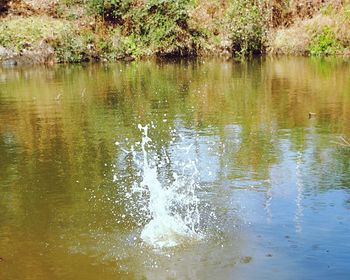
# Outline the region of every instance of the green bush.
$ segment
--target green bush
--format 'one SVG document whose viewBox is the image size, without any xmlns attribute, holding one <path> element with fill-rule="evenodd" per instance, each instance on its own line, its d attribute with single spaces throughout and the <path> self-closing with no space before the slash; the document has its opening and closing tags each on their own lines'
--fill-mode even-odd
<svg viewBox="0 0 350 280">
<path fill-rule="evenodd" d="M 119 23 L 121 23 L 123 19 L 122 19 L 125 14 L 127 14 L 132 5 L 133 1 L 131 0 L 85 0 L 89 10 L 93 14 L 97 15 L 102 16 L 102 18 L 107 20 L 112 21 Z"/>
<path fill-rule="evenodd" d="M 241 57 L 255 53 L 260 53 L 263 51 L 268 27 L 268 11 L 265 7 L 265 1 L 261 0 L 232 0 L 230 8 L 227 15 L 229 36 L 232 42 L 232 50 L 235 55 Z"/>
<path fill-rule="evenodd" d="M 340 49 L 341 51 L 341 43 L 337 39 L 334 32 L 329 28 L 327 27 L 323 29 L 322 33 L 319 34 L 315 36 L 314 37 L 311 42 L 309 47 L 309 51 L 311 55 L 317 56 L 328 55 L 335 55 Z"/>
<path fill-rule="evenodd" d="M 193 0 L 150 0 L 146 1 L 126 0 L 85 0 L 89 2 L 90 11 L 100 16 L 104 19 L 120 26 L 123 37 L 121 47 L 127 55 L 138 57 L 147 54 L 179 54 L 183 55 L 190 54 L 194 54 L 199 47 L 199 41 L 197 37 L 202 35 L 197 32 L 192 31 L 188 26 L 189 15 L 188 13 L 189 9 L 193 4 Z"/>
<path fill-rule="evenodd" d="M 98 41 L 97 35 L 90 31 L 86 30 L 78 31 L 80 30 L 71 30 L 65 33 L 55 40 L 56 44 L 53 45 L 56 53 L 57 61 L 60 63 L 75 63 L 93 60 L 97 60 L 100 55 L 99 51 L 96 46 Z"/>
<path fill-rule="evenodd" d="M 136 58 L 141 56 L 142 54 L 141 48 L 140 47 L 141 43 L 136 36 L 132 34 L 132 35 L 122 38 L 120 46 L 120 51 L 123 55 L 130 56 Z"/>
<path fill-rule="evenodd" d="M 141 35 L 143 35 L 145 44 L 150 47 L 152 51 L 164 53 L 172 53 L 191 52 L 192 47 L 191 44 L 191 35 L 189 32 L 187 22 L 189 18 L 187 11 L 188 11 L 189 0 L 171 0 L 167 1 L 155 0 L 150 0 L 144 7 L 140 23 L 141 23 L 135 31 L 141 31 Z"/>
</svg>

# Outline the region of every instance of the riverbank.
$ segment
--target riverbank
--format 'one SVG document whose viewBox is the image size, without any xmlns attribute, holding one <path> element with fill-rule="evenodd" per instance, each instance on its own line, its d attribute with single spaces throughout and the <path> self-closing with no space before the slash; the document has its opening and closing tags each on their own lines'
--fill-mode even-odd
<svg viewBox="0 0 350 280">
<path fill-rule="evenodd" d="M 33 64 L 75 63 L 90 61 L 98 61 L 131 60 L 149 57 L 221 56 L 228 58 L 242 59 L 253 54 L 314 55 L 350 55 L 350 1 L 307 1 L 299 0 L 287 5 L 284 1 L 247 0 L 241 1 L 192 1 L 184 0 L 154 1 L 80 0 L 13 0 L 0 3 L 0 63 L 4 65 Z"/>
</svg>

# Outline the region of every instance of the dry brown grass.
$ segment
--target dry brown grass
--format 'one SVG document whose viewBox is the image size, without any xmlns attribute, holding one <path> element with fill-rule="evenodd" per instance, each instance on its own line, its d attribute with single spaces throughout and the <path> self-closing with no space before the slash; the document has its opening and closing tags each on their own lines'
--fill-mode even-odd
<svg viewBox="0 0 350 280">
<path fill-rule="evenodd" d="M 310 41 L 310 35 L 306 31 L 305 25 L 301 22 L 299 22 L 291 28 L 283 28 L 276 31 L 275 35 L 271 35 L 271 38 L 269 44 L 269 52 L 277 54 L 302 54 L 302 55 L 306 53 L 306 48 Z"/>
<path fill-rule="evenodd" d="M 337 40 L 344 48 L 346 50 L 350 43 L 350 4 L 344 4 L 340 7 L 339 1 L 328 1 L 327 6 L 321 6 L 317 13 L 310 18 L 296 18 L 291 26 L 282 27 L 278 28 L 271 32 L 268 45 L 270 53 L 283 54 L 293 54 L 302 55 L 307 54 L 311 42 L 317 35 L 322 33 L 327 28 L 333 32 Z"/>
<path fill-rule="evenodd" d="M 270 10 L 272 11 L 271 16 L 271 26 L 275 28 L 281 26 L 289 26 L 301 20 L 305 19 L 309 19 L 316 15 L 323 7 L 328 6 L 332 7 L 334 9 L 338 9 L 342 7 L 347 0 L 293 0 L 289 1 L 277 0 L 267 1 Z"/>
<path fill-rule="evenodd" d="M 194 26 L 208 29 L 213 31 L 217 26 L 217 22 L 224 18 L 228 5 L 228 1 L 220 1 L 211 0 L 207 1 L 198 1 L 196 7 L 190 11 L 191 24 Z"/>
<path fill-rule="evenodd" d="M 29 5 L 23 1 L 21 0 L 11 0 L 13 1 L 7 0 L 0 0 L 0 17 L 13 16 L 13 15 L 18 16 L 30 16 L 35 14 L 35 10 Z"/>
<path fill-rule="evenodd" d="M 47 10 L 55 6 L 59 1 L 60 0 L 21 0 L 24 2 L 29 5 L 33 8 L 37 10 Z"/>
</svg>

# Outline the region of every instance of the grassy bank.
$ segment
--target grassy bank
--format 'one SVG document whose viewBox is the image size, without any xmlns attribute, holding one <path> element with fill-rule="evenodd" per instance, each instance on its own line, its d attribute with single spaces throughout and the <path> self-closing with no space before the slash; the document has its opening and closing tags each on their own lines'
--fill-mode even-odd
<svg viewBox="0 0 350 280">
<path fill-rule="evenodd" d="M 218 55 L 242 59 L 250 55 L 263 53 L 317 55 L 333 55 L 349 53 L 350 34 L 350 1 L 311 1 L 224 0 L 220 1 L 184 0 L 61 0 L 54 1 L 16 0 L 14 1 L 3 1 L 0 8 L 0 60 L 15 63 L 71 63 L 96 60 L 111 61 L 118 59 L 137 59 L 150 56 L 173 57 Z"/>
<path fill-rule="evenodd" d="M 324 55 L 349 55 L 350 49 L 350 7 L 349 3 L 344 3 L 341 5 L 336 5 L 329 3 L 320 7 L 319 11 L 311 17 L 303 19 L 298 18 L 289 26 L 276 29 L 270 41 L 268 46 L 271 52 L 281 54 L 313 55 L 317 56 Z"/>
</svg>

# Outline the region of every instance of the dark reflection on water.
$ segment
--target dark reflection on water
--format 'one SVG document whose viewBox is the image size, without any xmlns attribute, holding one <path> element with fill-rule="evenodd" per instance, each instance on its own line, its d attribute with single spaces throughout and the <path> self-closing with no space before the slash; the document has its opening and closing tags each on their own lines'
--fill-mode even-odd
<svg viewBox="0 0 350 280">
<path fill-rule="evenodd" d="M 0 279 L 255 279 L 259 278 L 286 279 L 346 279 L 350 274 L 349 262 L 350 240 L 350 148 L 340 146 L 338 135 L 350 140 L 350 67 L 347 61 L 336 59 L 282 58 L 255 60 L 241 64 L 218 61 L 145 62 L 105 65 L 84 65 L 26 68 L 0 69 Z M 191 157 L 198 158 L 201 189 L 198 194 L 202 202 L 210 203 L 212 211 L 218 218 L 210 223 L 215 234 L 208 233 L 205 241 L 162 252 L 156 252 L 139 244 L 139 228 L 135 216 L 125 212 L 128 207 L 123 186 L 113 181 L 113 175 L 128 177 L 124 184 L 131 185 L 137 171 L 123 150 L 141 139 L 136 124 L 152 122 L 158 127 L 149 132 L 159 156 L 165 148 L 175 161 L 183 159 L 187 155 L 174 153 L 172 128 L 176 128 L 188 146 L 193 145 Z M 203 210 L 202 218 L 209 225 L 210 213 Z M 171 163 L 164 172 L 171 172 Z"/>
</svg>

